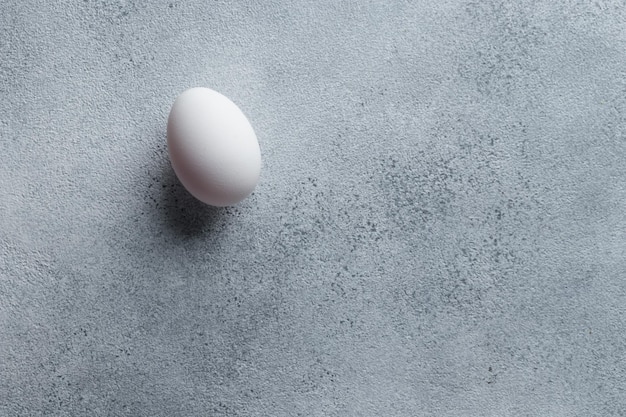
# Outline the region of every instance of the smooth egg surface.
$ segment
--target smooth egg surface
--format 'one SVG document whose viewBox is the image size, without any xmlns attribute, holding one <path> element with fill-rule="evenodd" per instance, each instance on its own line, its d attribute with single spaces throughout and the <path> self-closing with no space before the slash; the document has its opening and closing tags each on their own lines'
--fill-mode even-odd
<svg viewBox="0 0 626 417">
<path fill-rule="evenodd" d="M 227 206 L 236 204 L 251 194 L 259 180 L 261 165 L 261 155 L 256 135 L 248 120 L 238 106 L 225 96 L 211 89 L 199 87 L 186 90 L 175 100 L 169 115 L 167 129 L 167 144 L 172 166 L 177 176 L 185 188 L 195 197 L 205 203 L 215 206 Z"/>
</svg>

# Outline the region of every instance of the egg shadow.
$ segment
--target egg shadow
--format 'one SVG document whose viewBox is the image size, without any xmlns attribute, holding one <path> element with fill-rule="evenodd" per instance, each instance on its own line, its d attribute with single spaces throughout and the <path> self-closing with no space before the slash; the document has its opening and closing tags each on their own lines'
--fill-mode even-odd
<svg viewBox="0 0 626 417">
<path fill-rule="evenodd" d="M 176 237 L 186 239 L 203 236 L 209 233 L 214 233 L 223 228 L 228 213 L 226 208 L 214 207 L 201 202 L 190 194 L 179 181 L 168 160 L 162 165 L 162 173 L 160 199 L 160 210 L 165 224 Z"/>
</svg>

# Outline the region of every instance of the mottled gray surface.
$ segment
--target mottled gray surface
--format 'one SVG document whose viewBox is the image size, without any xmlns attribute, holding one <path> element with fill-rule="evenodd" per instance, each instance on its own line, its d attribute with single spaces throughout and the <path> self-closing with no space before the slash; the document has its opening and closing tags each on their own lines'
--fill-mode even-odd
<svg viewBox="0 0 626 417">
<path fill-rule="evenodd" d="M 45 1 L 3 0 L 0 19 L 0 416 L 626 416 L 626 4 L 622 1 L 242 1 Z M 191 86 L 210 86 L 238 102 L 257 131 L 264 159 L 263 177 L 254 195 L 235 208 L 206 209 L 183 190 L 169 167 L 164 136 L 167 113 L 176 95 Z"/>
</svg>

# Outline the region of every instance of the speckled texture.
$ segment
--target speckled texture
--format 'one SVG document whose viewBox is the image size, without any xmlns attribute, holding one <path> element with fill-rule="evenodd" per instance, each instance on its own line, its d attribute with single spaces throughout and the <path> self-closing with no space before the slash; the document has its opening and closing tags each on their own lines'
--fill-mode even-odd
<svg viewBox="0 0 626 417">
<path fill-rule="evenodd" d="M 626 416 L 626 5 L 622 0 L 576 1 L 184 1 L 60 1 L 5 0 L 0 21 L 0 416 Z M 252 197 L 232 209 L 210 209 L 191 199 L 172 174 L 165 146 L 166 116 L 175 96 L 190 86 L 209 86 L 232 98 L 250 118 L 260 140 L 264 161 L 261 183 Z"/>
</svg>

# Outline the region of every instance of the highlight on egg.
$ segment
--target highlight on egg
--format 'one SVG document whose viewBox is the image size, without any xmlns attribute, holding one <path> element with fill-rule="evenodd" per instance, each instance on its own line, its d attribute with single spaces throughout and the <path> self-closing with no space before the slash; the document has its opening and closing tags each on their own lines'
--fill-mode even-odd
<svg viewBox="0 0 626 417">
<path fill-rule="evenodd" d="M 186 90 L 176 98 L 169 114 L 167 128 L 167 144 L 172 166 L 181 183 L 194 197 L 207 204 L 220 207 L 233 205 L 241 201 L 251 194 L 258 182 L 261 168 L 261 156 L 259 144 L 255 133 L 250 123 L 238 106 L 225 96 L 209 88 L 198 87 Z"/>
</svg>

